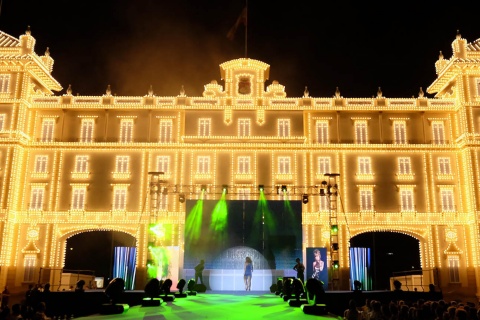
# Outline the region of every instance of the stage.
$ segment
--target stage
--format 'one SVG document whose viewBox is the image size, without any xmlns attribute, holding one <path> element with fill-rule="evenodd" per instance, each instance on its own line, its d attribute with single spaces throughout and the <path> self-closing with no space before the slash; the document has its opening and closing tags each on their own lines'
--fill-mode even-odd
<svg viewBox="0 0 480 320">
<path fill-rule="evenodd" d="M 291 307 L 288 302 L 274 293 L 262 291 L 208 291 L 183 298 L 176 297 L 173 301 L 163 302 L 160 306 L 152 307 L 142 307 L 144 292 L 140 290 L 125 291 L 117 303 L 130 306 L 128 310 L 121 314 L 102 315 L 102 305 L 107 304 L 108 300 L 102 290 L 89 290 L 82 293 L 78 293 L 65 291 L 61 292 L 52 292 L 47 303 L 47 309 L 50 316 L 61 316 L 67 314 L 73 314 L 77 317 L 86 317 L 93 319 L 195 319 L 203 318 L 218 319 L 240 319 L 251 318 L 260 319 L 264 318 L 287 319 L 313 317 L 313 315 L 305 314 L 301 307 Z M 404 300 L 409 304 L 420 299 L 436 301 L 442 299 L 441 293 L 415 292 L 369 291 L 358 293 L 350 291 L 326 291 L 324 304 L 328 313 L 325 318 L 336 318 L 336 315 L 343 315 L 343 311 L 347 308 L 349 299 L 355 299 L 360 307 L 367 298 L 387 302 L 394 300 Z"/>
</svg>

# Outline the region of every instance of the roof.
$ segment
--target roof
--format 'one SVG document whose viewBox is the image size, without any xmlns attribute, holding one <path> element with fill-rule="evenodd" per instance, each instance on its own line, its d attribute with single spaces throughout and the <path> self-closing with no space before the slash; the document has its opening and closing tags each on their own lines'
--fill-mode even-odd
<svg viewBox="0 0 480 320">
<path fill-rule="evenodd" d="M 20 44 L 19 40 L 8 34 L 1 31 L 0 32 L 0 47 L 18 47 Z"/>
</svg>

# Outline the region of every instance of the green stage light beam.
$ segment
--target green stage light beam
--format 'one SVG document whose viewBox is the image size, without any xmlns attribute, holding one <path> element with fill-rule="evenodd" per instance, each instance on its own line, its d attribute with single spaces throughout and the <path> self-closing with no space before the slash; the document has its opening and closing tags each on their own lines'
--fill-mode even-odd
<svg viewBox="0 0 480 320">
<path fill-rule="evenodd" d="M 211 220 L 210 228 L 213 232 L 214 237 L 219 238 L 223 238 L 227 227 L 227 223 L 228 209 L 226 199 L 226 192 L 223 192 L 221 197 L 219 201 L 216 205 L 212 213 L 212 222 Z"/>
<path fill-rule="evenodd" d="M 203 197 L 197 201 L 195 205 L 192 209 L 186 221 L 185 226 L 185 237 L 188 237 L 190 243 L 195 243 L 199 239 L 201 235 L 201 231 L 203 211 Z"/>
<path fill-rule="evenodd" d="M 149 247 L 150 254 L 152 258 L 152 263 L 147 266 L 147 271 L 149 278 L 155 278 L 160 279 L 164 278 L 168 276 L 169 257 L 167 249 L 163 247 Z"/>
<path fill-rule="evenodd" d="M 151 227 L 150 226 L 150 231 L 154 233 L 156 237 L 156 238 L 163 239 L 165 236 L 165 230 L 163 224 L 159 223 L 157 224 L 156 224 Z"/>
</svg>

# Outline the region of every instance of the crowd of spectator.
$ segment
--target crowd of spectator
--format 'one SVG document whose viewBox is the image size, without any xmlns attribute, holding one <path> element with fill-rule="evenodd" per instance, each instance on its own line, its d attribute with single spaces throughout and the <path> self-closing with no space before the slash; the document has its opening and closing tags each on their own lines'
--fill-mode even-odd
<svg viewBox="0 0 480 320">
<path fill-rule="evenodd" d="M 349 306 L 345 311 L 343 316 L 344 320 L 480 320 L 480 308 L 470 302 L 466 303 L 455 301 L 448 302 L 444 300 L 432 301 L 426 301 L 422 299 L 409 303 L 403 300 L 391 301 L 387 303 L 376 300 L 372 300 L 366 299 L 364 306 L 357 306 L 355 300 L 353 299 L 349 301 Z"/>
</svg>

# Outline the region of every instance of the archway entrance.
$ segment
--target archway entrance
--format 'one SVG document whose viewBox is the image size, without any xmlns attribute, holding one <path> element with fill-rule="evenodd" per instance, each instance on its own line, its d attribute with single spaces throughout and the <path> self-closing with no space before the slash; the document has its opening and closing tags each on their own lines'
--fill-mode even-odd
<svg viewBox="0 0 480 320">
<path fill-rule="evenodd" d="M 371 277 L 373 281 L 373 290 L 390 290 L 390 284 L 389 279 L 394 272 L 421 270 L 420 261 L 419 241 L 411 236 L 395 232 L 367 232 L 351 238 L 350 243 L 350 247 L 361 247 L 370 248 L 371 252 Z"/>
<path fill-rule="evenodd" d="M 126 233 L 115 231 L 91 231 L 89 232 L 84 232 L 67 239 L 65 263 L 65 269 L 72 270 L 90 270 L 94 271 L 96 277 L 102 277 L 107 281 L 112 278 L 113 273 L 114 255 L 114 247 L 136 247 L 136 242 L 134 237 Z"/>
</svg>

